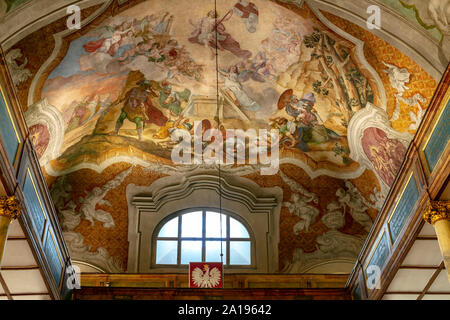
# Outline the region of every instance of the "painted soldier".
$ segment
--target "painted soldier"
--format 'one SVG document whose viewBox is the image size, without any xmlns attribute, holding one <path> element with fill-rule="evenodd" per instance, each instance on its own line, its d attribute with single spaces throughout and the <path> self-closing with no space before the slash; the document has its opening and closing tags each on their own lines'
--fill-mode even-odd
<svg viewBox="0 0 450 320">
<path fill-rule="evenodd" d="M 125 101 L 122 111 L 116 123 L 115 133 L 118 134 L 119 129 L 121 128 L 125 119 L 135 123 L 137 132 L 140 140 L 142 140 L 142 134 L 145 123 L 154 123 L 159 126 L 164 125 L 167 119 L 162 112 L 153 106 L 150 99 L 150 95 L 156 96 L 156 93 L 151 90 L 149 81 L 144 80 L 144 81 L 139 82 L 138 86 L 133 88 L 127 92 L 124 99 Z"/>
</svg>

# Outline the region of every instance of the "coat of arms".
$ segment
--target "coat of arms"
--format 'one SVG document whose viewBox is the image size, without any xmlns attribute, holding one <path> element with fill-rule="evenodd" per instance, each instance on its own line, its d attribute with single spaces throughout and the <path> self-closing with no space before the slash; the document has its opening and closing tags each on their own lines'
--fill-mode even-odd
<svg viewBox="0 0 450 320">
<path fill-rule="evenodd" d="M 223 288 L 223 278 L 222 274 L 223 272 L 223 268 L 222 263 L 204 263 L 206 262 L 197 263 L 191 262 L 189 265 L 189 287 L 194 288 Z"/>
</svg>

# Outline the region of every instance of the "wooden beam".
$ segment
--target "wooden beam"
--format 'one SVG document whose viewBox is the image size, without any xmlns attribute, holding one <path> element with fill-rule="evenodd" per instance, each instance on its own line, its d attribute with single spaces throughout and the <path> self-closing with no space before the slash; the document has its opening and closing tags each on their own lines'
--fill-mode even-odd
<svg viewBox="0 0 450 320">
<path fill-rule="evenodd" d="M 11 294 L 7 285 L 1 273 L 0 274 L 0 283 L 3 288 L 4 291 L 9 300 L 12 300 Z"/>
<path fill-rule="evenodd" d="M 6 270 L 11 271 L 11 270 L 15 271 L 26 270 L 35 270 L 41 268 L 38 266 L 4 266 L 0 268 L 2 269 L 0 270 Z"/>
<path fill-rule="evenodd" d="M 422 300 L 423 296 L 427 293 L 428 289 L 431 287 L 435 280 L 438 276 L 440 272 L 444 269 L 444 261 L 442 261 L 440 265 L 429 280 L 427 284 L 421 293 L 417 300 Z"/>
<path fill-rule="evenodd" d="M 346 289 L 265 289 L 261 288 L 249 289 L 200 289 L 182 288 L 176 289 L 162 288 L 144 288 L 100 287 L 83 287 L 74 291 L 73 296 L 74 300 L 115 300 L 119 299 L 138 300 L 189 300 L 193 299 L 200 300 L 223 299 L 230 300 L 302 300 L 306 299 L 317 300 L 352 300 Z"/>
<path fill-rule="evenodd" d="M 359 286 L 361 290 L 361 295 L 371 299 L 381 299 L 387 290 L 407 254 L 416 240 L 436 240 L 436 236 L 418 236 L 424 224 L 422 214 L 428 201 L 434 200 L 450 177 L 450 148 L 446 149 L 442 155 L 440 160 L 430 175 L 422 149 L 431 134 L 438 117 L 441 113 L 443 107 L 443 101 L 449 89 L 450 83 L 450 66 L 449 66 L 436 90 L 421 124 L 405 155 L 405 159 L 389 192 L 385 202 L 379 213 L 369 234 L 347 283 L 348 291 L 352 292 Z M 417 187 L 418 198 L 403 226 L 402 230 L 393 243 L 389 236 L 389 219 L 398 202 L 411 174 L 412 174 Z M 370 291 L 366 290 L 364 284 L 364 268 L 369 264 L 371 255 L 382 232 L 388 232 L 388 257 L 381 271 L 380 288 Z M 412 266 L 418 268 L 422 266 Z"/>
</svg>

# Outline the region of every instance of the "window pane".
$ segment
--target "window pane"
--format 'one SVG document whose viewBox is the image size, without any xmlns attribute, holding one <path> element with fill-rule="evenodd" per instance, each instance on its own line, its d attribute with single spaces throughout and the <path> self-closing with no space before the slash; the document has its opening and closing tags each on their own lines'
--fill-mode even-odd
<svg viewBox="0 0 450 320">
<path fill-rule="evenodd" d="M 203 212 L 199 211 L 197 212 L 193 212 L 182 215 L 182 237 L 202 237 L 202 213 Z"/>
<path fill-rule="evenodd" d="M 241 265 L 250 265 L 251 263 L 250 246 L 250 241 L 231 241 L 230 244 L 230 264 Z"/>
<path fill-rule="evenodd" d="M 181 244 L 181 264 L 187 264 L 190 262 L 198 262 L 202 261 L 202 241 L 182 241 Z"/>
<path fill-rule="evenodd" d="M 220 241 L 206 241 L 206 252 L 205 261 L 210 262 L 221 262 L 221 258 L 220 256 L 221 250 Z M 226 261 L 226 241 L 222 241 L 223 262 L 225 265 Z"/>
<path fill-rule="evenodd" d="M 156 255 L 156 263 L 159 264 L 177 264 L 177 241 L 158 240 L 157 242 Z"/>
<path fill-rule="evenodd" d="M 206 237 L 220 238 L 220 220 L 222 217 L 222 238 L 226 238 L 226 215 L 217 213 L 218 212 L 206 212 Z"/>
<path fill-rule="evenodd" d="M 167 222 L 160 230 L 158 237 L 178 237 L 178 217 L 176 217 Z"/>
<path fill-rule="evenodd" d="M 248 232 L 243 224 L 238 221 L 237 220 L 230 217 L 230 237 L 233 238 L 249 238 L 249 236 Z"/>
</svg>

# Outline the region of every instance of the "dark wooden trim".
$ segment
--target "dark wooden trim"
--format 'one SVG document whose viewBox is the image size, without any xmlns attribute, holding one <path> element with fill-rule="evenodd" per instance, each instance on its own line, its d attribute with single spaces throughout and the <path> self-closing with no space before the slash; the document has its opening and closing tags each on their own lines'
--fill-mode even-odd
<svg viewBox="0 0 450 320">
<path fill-rule="evenodd" d="M 145 299 L 168 300 L 183 300 L 187 299 L 208 300 L 214 299 L 235 300 L 270 300 L 274 299 L 281 300 L 302 300 L 306 299 L 319 300 L 327 299 L 346 300 L 351 300 L 351 298 L 345 289 L 266 289 L 262 288 L 246 289 L 200 289 L 182 288 L 176 289 L 162 288 L 137 288 L 115 287 L 83 287 L 73 292 L 73 300 L 113 300 L 117 299 L 140 300 Z"/>
<path fill-rule="evenodd" d="M 25 205 L 22 206 L 23 214 L 18 218 L 23 231 L 27 236 L 29 245 L 37 263 L 41 266 L 40 271 L 50 295 L 54 299 L 58 299 L 59 295 L 53 283 L 51 271 L 47 263 L 45 256 L 44 249 L 42 245 L 42 235 L 38 235 L 32 225 L 31 219 L 27 212 Z M 24 197 L 22 191 L 26 176 L 27 169 L 29 165 L 29 157 L 27 152 L 25 155 L 18 172 L 18 182 L 20 187 L 18 188 L 17 193 L 20 203 L 24 204 Z M 31 167 L 30 170 L 34 180 L 38 179 L 34 173 L 33 169 Z M 38 192 L 40 192 L 39 185 L 36 185 Z M 46 206 L 45 201 L 42 206 Z"/>
<path fill-rule="evenodd" d="M 40 267 L 38 266 L 3 266 L 2 265 L 1 270 L 15 271 L 28 270 L 33 270 L 40 269 Z"/>
<path fill-rule="evenodd" d="M 25 237 L 9 237 L 8 236 L 7 241 L 14 241 L 27 240 L 27 238 Z"/>
<path fill-rule="evenodd" d="M 439 268 L 439 266 L 421 266 L 417 265 L 409 266 L 411 265 L 407 265 L 405 266 L 399 266 L 398 269 L 431 269 L 433 270 Z"/>
<path fill-rule="evenodd" d="M 418 236 L 417 235 L 416 240 L 420 240 L 424 241 L 429 240 L 437 241 L 438 239 L 437 237 L 433 236 Z"/>
<path fill-rule="evenodd" d="M 435 240 L 436 237 L 418 236 L 424 224 L 422 213 L 429 200 L 433 200 L 441 190 L 450 173 L 450 147 L 443 155 L 431 174 L 426 170 L 421 150 L 423 140 L 429 137 L 433 128 L 431 124 L 435 123 L 442 101 L 445 96 L 450 84 L 450 67 L 448 67 L 431 101 L 424 118 L 417 132 L 406 153 L 405 159 L 381 209 L 374 223 L 347 283 L 347 287 L 351 293 L 359 283 L 358 278 L 361 271 L 364 273 L 363 267 L 367 264 L 371 253 L 373 251 L 379 237 L 388 227 L 388 220 L 397 203 L 412 171 L 418 190 L 418 199 L 395 243 L 391 243 L 388 261 L 382 271 L 381 280 L 381 288 L 367 293 L 369 299 L 381 299 L 404 259 L 416 239 L 423 240 Z"/>
<path fill-rule="evenodd" d="M 51 296 L 48 292 L 42 293 L 38 293 L 32 292 L 34 293 L 21 292 L 23 293 L 16 293 L 12 294 L 12 298 L 14 298 L 14 296 L 25 296 L 42 295 Z"/>
<path fill-rule="evenodd" d="M 8 97 L 11 104 L 11 111 L 15 121 L 18 127 L 19 134 L 24 141 L 28 136 L 28 130 L 19 100 L 17 95 L 16 90 L 11 77 L 9 69 L 7 66 L 6 59 L 3 51 L 0 45 L 0 75 L 6 88 L 6 92 L 5 93 Z"/>
<path fill-rule="evenodd" d="M 419 297 L 418 296 L 417 300 L 422 300 L 423 296 L 427 293 L 428 290 L 432 285 L 440 273 L 444 268 L 444 261 L 442 261 L 438 268 L 436 270 L 431 277 L 427 283 Z"/>
<path fill-rule="evenodd" d="M 323 287 L 344 289 L 348 276 L 339 274 L 335 275 L 329 274 L 261 274 L 251 273 L 247 274 L 237 273 L 231 273 L 224 276 L 224 281 L 226 289 L 230 286 L 235 289 L 245 288 L 246 289 L 257 283 L 260 285 L 264 283 L 269 287 L 282 289 L 284 284 L 290 286 L 283 289 L 299 289 Z M 188 278 L 187 273 L 172 273 L 168 274 L 144 273 L 133 274 L 129 273 L 114 274 L 84 273 L 81 276 L 81 287 L 105 287 L 108 283 L 113 287 L 169 288 L 183 288 L 188 285 Z"/>
<path fill-rule="evenodd" d="M 11 299 L 12 301 L 11 294 L 7 285 L 1 273 L 0 274 L 0 284 L 3 288 L 4 292 L 5 293 L 3 294 L 7 296 L 10 301 Z"/>
<path fill-rule="evenodd" d="M 415 292 L 417 291 L 388 291 L 390 292 L 385 292 L 383 296 L 385 295 L 392 294 L 402 294 L 409 295 L 407 294 L 414 295 L 412 294 L 417 295 L 418 295 L 422 292 L 419 291 Z"/>
<path fill-rule="evenodd" d="M 392 294 L 412 294 L 419 295 L 423 292 L 419 291 L 405 291 L 407 292 L 399 291 L 392 291 L 390 292 L 386 292 L 385 295 Z M 439 291 L 435 291 L 437 292 L 426 292 L 425 295 L 450 295 L 450 291 L 447 292 L 443 291 L 445 292 Z"/>
<path fill-rule="evenodd" d="M 433 292 L 426 292 L 425 295 L 450 295 L 450 291 L 435 291 Z"/>
<path fill-rule="evenodd" d="M 60 299 L 60 284 L 55 284 L 51 270 L 48 264 L 44 249 L 43 238 L 47 229 L 51 226 L 61 255 L 63 268 L 70 264 L 70 258 L 69 253 L 62 235 L 62 231 L 57 216 L 51 197 L 40 167 L 38 159 L 29 136 L 22 109 L 18 101 L 17 96 L 7 69 L 3 54 L 0 50 L 0 82 L 6 86 L 8 98 L 10 102 L 12 115 L 18 127 L 18 132 L 21 140 L 20 149 L 17 163 L 15 163 L 13 168 L 7 159 L 3 149 L 0 147 L 0 158 L 1 180 L 5 187 L 5 191 L 9 194 L 15 194 L 21 204 L 22 210 L 22 214 L 19 218 L 19 222 L 26 237 L 11 237 L 11 240 L 27 240 L 36 261 L 40 267 L 39 269 L 49 292 L 49 295 L 54 299 Z M 39 194 L 41 202 L 46 211 L 47 219 L 46 225 L 42 234 L 36 235 L 26 208 L 24 204 L 24 198 L 22 192 L 22 188 L 28 167 L 33 177 L 34 183 Z"/>
</svg>

